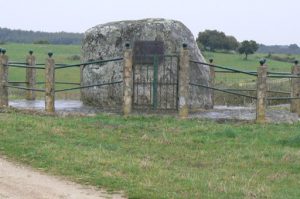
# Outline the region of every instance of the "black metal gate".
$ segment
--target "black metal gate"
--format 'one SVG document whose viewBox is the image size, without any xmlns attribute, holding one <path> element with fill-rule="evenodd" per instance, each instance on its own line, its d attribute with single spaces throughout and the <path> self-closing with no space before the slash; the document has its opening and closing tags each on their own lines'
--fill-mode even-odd
<svg viewBox="0 0 300 199">
<path fill-rule="evenodd" d="M 134 56 L 133 75 L 133 109 L 152 110 L 177 110 L 178 106 L 178 71 L 179 61 L 177 55 L 148 55 L 140 56 Z"/>
</svg>

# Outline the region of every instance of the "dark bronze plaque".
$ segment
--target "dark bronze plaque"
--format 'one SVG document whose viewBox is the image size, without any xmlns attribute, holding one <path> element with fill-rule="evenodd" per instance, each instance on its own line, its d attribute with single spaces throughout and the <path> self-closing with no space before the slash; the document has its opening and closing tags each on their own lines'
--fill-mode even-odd
<svg viewBox="0 0 300 199">
<path fill-rule="evenodd" d="M 134 63 L 137 64 L 153 64 L 154 56 L 158 56 L 158 60 L 160 63 L 162 59 L 164 54 L 164 45 L 163 41 L 135 41 L 133 50 L 134 56 Z"/>
</svg>

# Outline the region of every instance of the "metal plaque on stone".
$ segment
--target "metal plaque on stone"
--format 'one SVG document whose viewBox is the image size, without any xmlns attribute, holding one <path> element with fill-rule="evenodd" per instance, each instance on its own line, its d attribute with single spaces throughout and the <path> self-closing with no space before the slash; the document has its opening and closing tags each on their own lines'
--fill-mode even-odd
<svg viewBox="0 0 300 199">
<path fill-rule="evenodd" d="M 163 59 L 164 51 L 164 45 L 163 41 L 136 41 L 135 40 L 133 49 L 134 57 L 133 55 L 134 63 L 137 64 L 153 64 L 154 60 L 154 57 L 157 57 L 158 62 L 161 63 Z"/>
</svg>

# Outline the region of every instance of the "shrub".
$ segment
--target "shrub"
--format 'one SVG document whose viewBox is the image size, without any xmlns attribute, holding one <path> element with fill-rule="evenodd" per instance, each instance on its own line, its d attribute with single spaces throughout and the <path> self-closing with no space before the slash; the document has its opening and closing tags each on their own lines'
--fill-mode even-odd
<svg viewBox="0 0 300 199">
<path fill-rule="evenodd" d="M 70 60 L 75 61 L 76 61 L 81 59 L 80 55 L 73 55 L 67 58 Z"/>
<path fill-rule="evenodd" d="M 283 62 L 293 62 L 295 59 L 296 58 L 289 55 L 284 56 L 272 55 L 268 55 L 267 58 L 273 60 Z"/>
<path fill-rule="evenodd" d="M 45 40 L 40 40 L 33 42 L 33 44 L 50 44 L 49 41 Z"/>
</svg>

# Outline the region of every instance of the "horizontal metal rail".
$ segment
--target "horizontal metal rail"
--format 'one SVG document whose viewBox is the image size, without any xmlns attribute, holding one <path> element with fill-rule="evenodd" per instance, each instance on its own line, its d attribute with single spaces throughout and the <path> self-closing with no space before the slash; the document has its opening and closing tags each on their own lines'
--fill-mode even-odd
<svg viewBox="0 0 300 199">
<path fill-rule="evenodd" d="M 45 67 L 31 66 L 27 65 L 15 64 L 8 64 L 5 66 L 20 68 L 26 68 L 41 69 L 45 69 Z"/>
<path fill-rule="evenodd" d="M 25 84 L 29 82 L 23 81 L 25 82 L 19 81 L 8 81 L 8 83 L 15 84 L 16 83 L 21 84 Z"/>
<path fill-rule="evenodd" d="M 164 57 L 178 57 L 178 54 L 141 54 L 137 55 L 134 56 L 138 57 L 154 57 L 152 58 L 157 57 L 159 58 Z"/>
<path fill-rule="evenodd" d="M 217 73 L 238 73 L 240 72 L 233 71 L 219 70 L 214 71 Z M 246 72 L 254 74 L 257 74 L 257 72 L 251 71 L 244 71 Z"/>
<path fill-rule="evenodd" d="M 271 97 L 267 98 L 267 100 L 287 100 L 300 99 L 300 97 Z"/>
<path fill-rule="evenodd" d="M 8 64 L 18 64 L 27 65 L 27 63 L 25 62 L 11 61 L 9 61 Z"/>
<path fill-rule="evenodd" d="M 300 76 L 296 75 L 269 75 L 266 77 L 273 78 L 300 78 Z"/>
<path fill-rule="evenodd" d="M 193 63 L 205 65 L 217 68 L 225 70 L 233 71 L 237 73 L 240 73 L 249 75 L 253 76 L 257 76 L 256 72 L 254 75 L 254 73 L 240 70 L 231 68 L 230 67 L 226 67 L 212 64 L 204 63 L 206 62 L 201 62 L 193 60 L 191 60 L 189 61 Z"/>
<path fill-rule="evenodd" d="M 256 89 L 238 89 L 224 88 L 218 88 L 221 89 L 228 91 L 226 90 L 233 91 L 256 91 Z"/>
<path fill-rule="evenodd" d="M 258 90 L 254 89 L 236 89 L 224 88 L 224 90 L 235 91 L 253 91 L 253 92 Z M 267 90 L 267 92 L 272 93 L 287 94 L 292 94 L 289 92 L 279 91 L 271 90 Z"/>
<path fill-rule="evenodd" d="M 286 72 L 267 72 L 268 76 L 269 74 L 272 75 L 284 75 L 282 76 L 286 77 L 286 75 L 293 75 L 293 74 Z M 217 73 L 239 73 L 234 71 L 219 70 L 214 71 Z M 254 73 L 252 74 L 257 74 L 257 72 L 253 71 L 246 71 L 244 72 Z"/>
<path fill-rule="evenodd" d="M 271 90 L 267 90 L 267 92 L 273 93 L 284 94 L 290 94 L 288 95 L 292 94 L 290 92 L 278 91 Z"/>
<path fill-rule="evenodd" d="M 294 75 L 292 73 L 286 72 L 267 72 L 267 74 L 281 75 Z"/>
<path fill-rule="evenodd" d="M 176 82 L 157 82 L 158 85 L 163 85 L 161 86 L 166 85 L 178 85 L 178 83 Z M 152 80 L 151 82 L 138 81 L 133 82 L 136 84 L 143 85 L 143 84 L 148 85 L 152 85 L 153 84 Z"/>
<path fill-rule="evenodd" d="M 72 67 L 77 67 L 84 66 L 92 64 L 98 64 L 110 62 L 123 60 L 123 58 L 112 58 L 114 59 L 102 60 L 92 61 L 78 64 L 74 64 L 66 65 L 54 68 L 56 69 L 60 69 Z"/>
<path fill-rule="evenodd" d="M 69 82 L 55 81 L 55 84 L 59 84 L 70 85 L 82 85 L 80 83 L 70 82 Z"/>
<path fill-rule="evenodd" d="M 84 86 L 77 87 L 64 89 L 56 90 L 54 91 L 56 92 L 60 92 L 74 90 L 82 89 L 87 88 L 94 87 L 98 87 L 102 86 L 116 84 L 124 82 L 122 81 L 119 81 L 115 82 L 105 83 L 92 85 Z"/>
<path fill-rule="evenodd" d="M 80 83 L 70 82 L 65 82 L 57 81 L 54 83 L 59 84 L 72 85 L 80 85 Z M 45 82 L 37 82 L 34 84 L 45 84 Z"/>
<path fill-rule="evenodd" d="M 252 96 L 239 93 L 233 92 L 223 89 L 216 88 L 214 87 L 210 87 L 205 85 L 192 83 L 189 83 L 190 85 L 195 86 L 206 88 L 222 92 L 230 94 L 237 95 L 250 98 L 255 99 L 257 99 L 257 97 Z"/>
<path fill-rule="evenodd" d="M 40 92 L 45 92 L 45 89 L 41 89 L 33 88 L 22 87 L 16 86 L 6 85 L 5 87 L 18 89 L 23 90 L 28 90 Z"/>
</svg>

